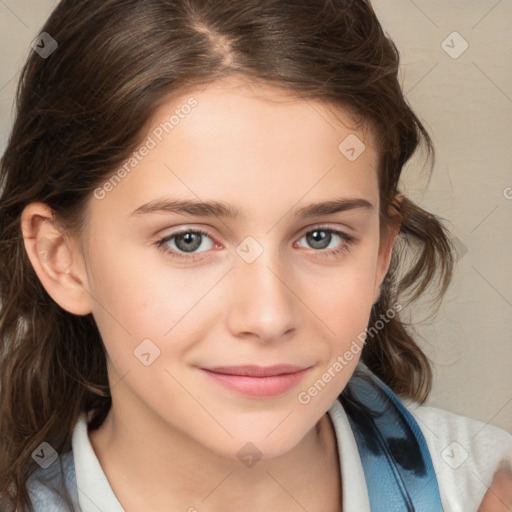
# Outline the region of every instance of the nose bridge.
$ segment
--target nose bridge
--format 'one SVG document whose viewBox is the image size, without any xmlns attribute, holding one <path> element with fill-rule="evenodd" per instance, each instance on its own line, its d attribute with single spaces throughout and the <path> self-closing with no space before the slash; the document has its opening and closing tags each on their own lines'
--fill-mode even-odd
<svg viewBox="0 0 512 512">
<path fill-rule="evenodd" d="M 276 294 L 283 295 L 284 291 L 281 289 L 286 287 L 280 279 L 287 279 L 288 277 L 282 274 L 285 268 L 281 260 L 279 243 L 273 241 L 274 237 L 270 234 L 264 237 L 260 236 L 257 237 L 249 235 L 237 246 L 236 251 L 238 258 L 236 262 L 235 268 L 237 276 L 237 280 L 241 280 L 242 288 L 246 284 L 251 290 L 268 295 L 272 296 Z"/>
<path fill-rule="evenodd" d="M 276 238 L 269 234 L 264 237 L 247 236 L 236 248 L 237 257 L 235 261 L 234 276 L 233 306 L 237 312 L 234 316 L 237 320 L 237 329 L 241 331 L 251 331 L 265 337 L 272 337 L 280 335 L 292 327 L 294 312 L 293 298 L 290 267 L 284 265 L 280 255 L 280 245 L 271 241 Z"/>
</svg>

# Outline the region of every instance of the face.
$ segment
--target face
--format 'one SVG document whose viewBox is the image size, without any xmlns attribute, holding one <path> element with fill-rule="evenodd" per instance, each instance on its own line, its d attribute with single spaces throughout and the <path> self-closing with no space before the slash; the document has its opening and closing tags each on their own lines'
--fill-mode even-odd
<svg viewBox="0 0 512 512">
<path fill-rule="evenodd" d="M 90 307 L 106 347 L 114 408 L 135 423 L 150 420 L 187 435 L 212 451 L 234 459 L 243 444 L 251 441 L 266 458 L 290 451 L 314 426 L 347 384 L 360 356 L 358 347 L 387 268 L 392 241 L 379 240 L 379 196 L 376 170 L 377 155 L 368 136 L 354 129 L 350 118 L 340 111 L 336 116 L 320 103 L 301 100 L 266 86 L 256 86 L 230 80 L 170 98 L 156 113 L 136 158 L 112 179 L 103 183 L 90 200 L 81 267 L 74 267 L 88 292 Z M 366 146 L 356 159 L 342 142 L 351 134 Z M 172 208 L 178 201 L 215 202 L 222 210 L 200 207 Z M 338 202 L 346 207 L 328 211 L 310 205 Z"/>
</svg>

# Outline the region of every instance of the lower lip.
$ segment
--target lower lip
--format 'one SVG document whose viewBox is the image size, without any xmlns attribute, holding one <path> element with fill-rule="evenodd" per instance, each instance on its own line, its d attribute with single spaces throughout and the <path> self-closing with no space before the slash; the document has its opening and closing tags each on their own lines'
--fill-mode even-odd
<svg viewBox="0 0 512 512">
<path fill-rule="evenodd" d="M 296 386 L 304 376 L 308 369 L 305 369 L 294 373 L 284 374 L 273 376 L 257 377 L 223 374 L 201 369 L 209 378 L 228 389 L 233 390 L 242 394 L 255 397 L 271 397 L 280 395 Z"/>
</svg>

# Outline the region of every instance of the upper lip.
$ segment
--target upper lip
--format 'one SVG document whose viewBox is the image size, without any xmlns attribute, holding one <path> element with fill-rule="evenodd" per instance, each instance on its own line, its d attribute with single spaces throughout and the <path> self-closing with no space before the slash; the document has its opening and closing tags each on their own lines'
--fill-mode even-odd
<svg viewBox="0 0 512 512">
<path fill-rule="evenodd" d="M 208 371 L 222 374 L 233 375 L 259 377 L 264 377 L 295 373 L 306 369 L 307 367 L 288 364 L 278 364 L 276 365 L 263 367 L 255 365 L 229 366 L 212 367 L 203 369 Z"/>
</svg>

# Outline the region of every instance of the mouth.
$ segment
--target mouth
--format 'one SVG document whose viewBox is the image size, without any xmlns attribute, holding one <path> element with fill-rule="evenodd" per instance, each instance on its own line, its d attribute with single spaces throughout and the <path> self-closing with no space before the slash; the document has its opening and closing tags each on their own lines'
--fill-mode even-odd
<svg viewBox="0 0 512 512">
<path fill-rule="evenodd" d="M 253 365 L 199 368 L 210 380 L 215 382 L 223 387 L 241 394 L 256 397 L 271 397 L 280 395 L 297 386 L 311 366 L 307 367 L 287 364 L 281 364 L 265 367 Z"/>
</svg>

